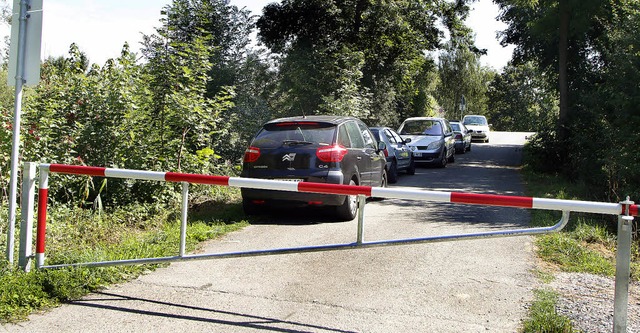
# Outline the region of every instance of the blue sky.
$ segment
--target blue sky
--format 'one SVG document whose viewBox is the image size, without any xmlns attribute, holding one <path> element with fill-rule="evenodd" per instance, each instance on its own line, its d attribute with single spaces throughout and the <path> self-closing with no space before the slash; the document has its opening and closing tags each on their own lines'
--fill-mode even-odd
<svg viewBox="0 0 640 333">
<path fill-rule="evenodd" d="M 171 2 L 171 0 L 43 0 L 43 16 L 42 57 L 65 55 L 73 41 L 87 54 L 92 62 L 103 64 L 107 59 L 118 56 L 125 41 L 128 41 L 134 51 L 138 50 L 142 34 L 151 34 L 159 24 L 160 12 L 163 7 Z M 511 57 L 512 47 L 502 49 L 495 37 L 496 31 L 504 29 L 504 25 L 495 20 L 498 10 L 491 0 L 482 0 L 473 4 L 474 8 L 467 23 L 476 31 L 476 43 L 478 47 L 488 49 L 488 55 L 481 58 L 483 64 L 499 69 L 503 67 Z M 258 15 L 264 6 L 275 0 L 231 0 L 231 4 L 249 9 Z M 5 35 L 10 34 L 7 26 L 1 26 L 0 34 Z"/>
</svg>

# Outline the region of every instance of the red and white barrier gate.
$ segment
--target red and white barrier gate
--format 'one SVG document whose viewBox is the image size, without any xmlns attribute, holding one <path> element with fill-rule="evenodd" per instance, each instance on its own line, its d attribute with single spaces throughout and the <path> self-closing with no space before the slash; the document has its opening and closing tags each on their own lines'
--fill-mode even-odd
<svg viewBox="0 0 640 333">
<path fill-rule="evenodd" d="M 54 164 L 41 164 L 38 201 L 36 255 L 36 267 L 40 269 L 76 266 L 101 266 L 154 263 L 176 261 L 268 255 L 360 248 L 493 237 L 504 237 L 540 234 L 559 231 L 567 224 L 570 212 L 600 213 L 619 216 L 614 322 L 614 332 L 626 332 L 626 323 L 629 279 L 630 273 L 631 223 L 634 216 L 638 216 L 638 206 L 629 200 L 619 203 L 605 203 L 597 202 L 483 194 L 402 189 L 303 182 L 286 182 L 271 180 L 209 175 L 148 171 Z M 183 197 L 180 253 L 176 256 L 157 258 L 146 258 L 111 261 L 52 265 L 48 266 L 44 265 L 48 180 L 50 173 L 54 173 L 173 182 L 181 182 L 183 186 Z M 185 246 L 189 183 L 299 192 L 306 192 L 347 195 L 357 195 L 359 199 L 359 207 L 357 239 L 352 243 L 323 245 L 224 253 L 185 255 Z M 365 242 L 363 238 L 365 197 L 391 198 L 482 205 L 562 211 L 562 218 L 552 227 L 531 228 L 403 239 L 383 240 Z M 29 250 L 21 254 L 21 259 L 31 257 Z M 32 228 L 21 228 L 21 232 L 27 230 Z"/>
</svg>

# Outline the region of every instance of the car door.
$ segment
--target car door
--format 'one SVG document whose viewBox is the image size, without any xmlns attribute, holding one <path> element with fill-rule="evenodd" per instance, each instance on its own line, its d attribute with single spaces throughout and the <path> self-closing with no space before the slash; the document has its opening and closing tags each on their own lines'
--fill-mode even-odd
<svg viewBox="0 0 640 333">
<path fill-rule="evenodd" d="M 411 152 L 409 148 L 405 143 L 403 139 L 394 131 L 390 129 L 385 129 L 385 133 L 387 136 L 390 142 L 393 147 L 394 154 L 396 158 L 398 168 L 403 168 L 407 167 L 410 163 L 411 158 Z"/>
</svg>

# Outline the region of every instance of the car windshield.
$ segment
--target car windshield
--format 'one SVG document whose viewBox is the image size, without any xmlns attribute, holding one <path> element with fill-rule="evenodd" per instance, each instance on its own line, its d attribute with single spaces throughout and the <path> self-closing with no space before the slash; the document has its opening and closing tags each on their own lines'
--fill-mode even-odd
<svg viewBox="0 0 640 333">
<path fill-rule="evenodd" d="M 332 144 L 334 139 L 336 126 L 332 124 L 312 122 L 287 122 L 283 123 L 274 123 L 265 125 L 263 129 L 259 132 L 251 145 L 261 148 L 276 148 L 285 145 L 328 145 Z"/>
<path fill-rule="evenodd" d="M 485 126 L 487 125 L 487 121 L 486 118 L 477 116 L 466 116 L 463 121 L 464 124 L 467 125 L 480 125 Z"/>
<path fill-rule="evenodd" d="M 437 136 L 442 135 L 442 127 L 439 121 L 435 120 L 423 120 L 409 120 L 404 122 L 400 131 L 400 134 L 405 135 L 432 135 Z"/>
</svg>

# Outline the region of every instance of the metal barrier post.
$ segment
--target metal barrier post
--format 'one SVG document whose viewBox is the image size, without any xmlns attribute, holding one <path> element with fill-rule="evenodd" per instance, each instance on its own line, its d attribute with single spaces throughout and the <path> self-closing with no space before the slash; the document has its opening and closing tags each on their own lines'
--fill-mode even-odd
<svg viewBox="0 0 640 333">
<path fill-rule="evenodd" d="M 625 208 L 624 215 L 620 215 L 618 219 L 617 247 L 616 264 L 615 290 L 614 301 L 614 322 L 613 333 L 627 333 L 627 327 L 628 293 L 629 292 L 630 272 L 631 245 L 632 237 L 632 226 L 633 216 L 629 215 L 629 207 L 634 204 L 627 196 L 627 200 L 621 203 Z"/>
<path fill-rule="evenodd" d="M 188 210 L 189 182 L 182 182 L 182 199 L 181 220 L 180 243 L 180 247 L 179 254 L 181 258 L 185 255 L 186 241 L 187 218 Z"/>
<path fill-rule="evenodd" d="M 33 256 L 32 249 L 32 231 L 34 214 L 33 213 L 34 208 L 35 190 L 36 168 L 36 163 L 27 162 L 23 164 L 22 190 L 21 211 L 20 241 L 19 248 L 19 267 L 26 272 L 30 272 L 31 260 Z"/>
<path fill-rule="evenodd" d="M 41 166 L 40 169 L 40 176 L 38 196 L 37 223 L 36 246 L 36 268 L 41 268 L 44 264 L 45 257 L 44 256 L 45 249 L 46 227 L 47 206 L 48 200 L 48 186 L 49 168 Z"/>
<path fill-rule="evenodd" d="M 363 195 L 358 195 L 358 203 L 357 203 L 359 208 L 358 213 L 358 218 L 357 239 L 357 244 L 362 244 L 363 242 L 364 224 L 364 210 L 366 202 L 366 197 Z M 348 201 L 348 198 L 344 199 Z"/>
</svg>

